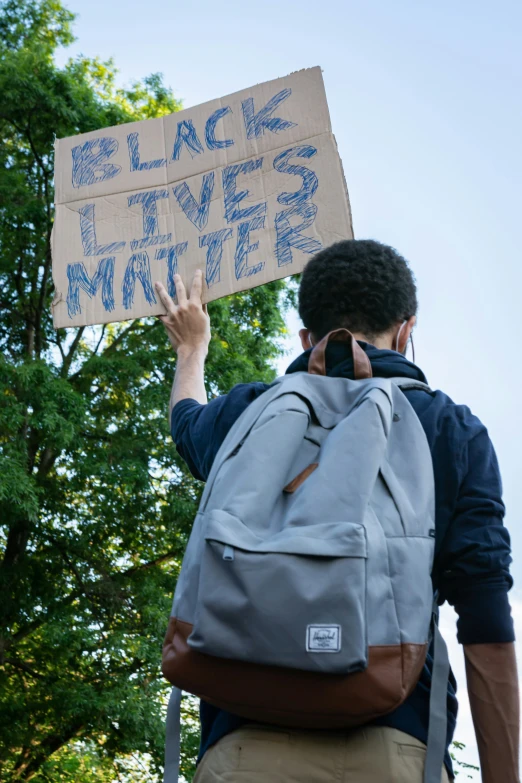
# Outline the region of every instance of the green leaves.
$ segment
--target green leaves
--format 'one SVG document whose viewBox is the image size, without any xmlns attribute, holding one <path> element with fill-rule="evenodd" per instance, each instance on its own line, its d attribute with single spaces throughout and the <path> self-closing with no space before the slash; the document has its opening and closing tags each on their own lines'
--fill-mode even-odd
<svg viewBox="0 0 522 783">
<path fill-rule="evenodd" d="M 74 39 L 71 26 L 75 16 L 57 0 L 45 0 L 41 2 L 30 0 L 23 2 L 16 0 L 7 0 L 1 4 L 2 14 L 0 18 L 0 39 L 6 48 L 17 50 L 31 46 L 39 45 L 45 48 L 50 57 L 58 46 L 66 46 L 72 43 Z"/>
<path fill-rule="evenodd" d="M 455 751 L 460 751 L 464 750 L 466 746 L 462 743 L 457 741 L 454 741 L 451 746 L 451 750 L 450 754 L 454 764 L 455 777 L 457 776 L 462 772 L 465 774 L 466 778 L 473 779 L 473 777 L 469 772 L 479 772 L 479 767 L 465 762 L 461 760 L 456 756 Z"/>
<path fill-rule="evenodd" d="M 153 318 L 67 331 L 53 329 L 50 241 L 53 219 L 53 138 L 172 112 L 181 106 L 156 73 L 127 89 L 117 87 L 114 65 L 81 57 L 59 70 L 53 60 L 53 50 L 72 41 L 72 16 L 57 0 L 8 0 L 0 4 L 0 342 L 0 620 L 0 781 L 72 782 L 156 780 L 162 764 L 167 687 L 160 674 L 161 647 L 177 575 L 202 488 L 188 473 L 170 438 L 166 410 L 176 361 L 161 324 Z M 236 383 L 257 380 L 271 381 L 284 327 L 281 311 L 291 294 L 281 281 L 209 305 L 213 333 L 206 370 L 206 385 L 210 396 L 227 392 Z M 185 701 L 182 768 L 188 780 L 192 776 L 199 731 L 194 700 Z"/>
</svg>

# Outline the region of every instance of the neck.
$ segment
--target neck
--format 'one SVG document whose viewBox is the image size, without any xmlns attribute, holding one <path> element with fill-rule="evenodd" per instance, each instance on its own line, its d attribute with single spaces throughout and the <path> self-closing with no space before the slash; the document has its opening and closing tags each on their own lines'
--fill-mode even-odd
<svg viewBox="0 0 522 783">
<path fill-rule="evenodd" d="M 374 346 L 379 349 L 384 350 L 393 350 L 393 339 L 391 335 L 385 334 L 377 336 L 370 338 L 361 333 L 354 333 L 353 335 L 357 341 L 366 342 Z"/>
</svg>

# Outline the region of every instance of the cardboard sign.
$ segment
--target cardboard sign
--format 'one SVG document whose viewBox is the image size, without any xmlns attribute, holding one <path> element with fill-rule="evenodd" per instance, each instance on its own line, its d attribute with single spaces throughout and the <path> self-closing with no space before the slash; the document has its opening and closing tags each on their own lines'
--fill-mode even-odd
<svg viewBox="0 0 522 783">
<path fill-rule="evenodd" d="M 313 254 L 337 240 L 352 237 L 351 216 L 341 162 L 331 128 L 321 71 L 317 66 L 166 117 L 117 126 L 56 141 L 55 166 L 56 209 L 52 245 L 55 296 L 53 307 L 54 327 L 79 326 L 160 314 L 165 311 L 154 290 L 154 280 L 161 280 L 175 297 L 174 275 L 177 271 L 188 286 L 197 267 L 204 270 L 206 302 L 300 272 Z"/>
</svg>

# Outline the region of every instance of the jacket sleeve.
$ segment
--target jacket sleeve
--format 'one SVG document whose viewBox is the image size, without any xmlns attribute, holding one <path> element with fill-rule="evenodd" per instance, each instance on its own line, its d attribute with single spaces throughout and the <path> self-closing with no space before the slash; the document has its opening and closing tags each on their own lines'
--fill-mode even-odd
<svg viewBox="0 0 522 783">
<path fill-rule="evenodd" d="M 205 406 L 192 399 L 183 399 L 173 407 L 171 418 L 171 433 L 179 454 L 184 459 L 195 478 L 206 481 L 210 472 L 215 457 L 232 426 L 249 404 L 269 387 L 262 383 L 238 384 L 228 394 L 215 398 Z"/>
<path fill-rule="evenodd" d="M 511 561 L 510 536 L 503 523 L 504 511 L 500 473 L 495 451 L 484 426 L 474 419 L 478 426 L 471 438 L 466 441 L 459 460 L 460 480 L 452 519 L 448 527 L 438 556 L 441 598 L 453 605 L 458 615 L 458 641 L 463 644 L 501 643 L 514 641 L 514 628 L 507 594 L 512 584 L 509 568 Z"/>
</svg>

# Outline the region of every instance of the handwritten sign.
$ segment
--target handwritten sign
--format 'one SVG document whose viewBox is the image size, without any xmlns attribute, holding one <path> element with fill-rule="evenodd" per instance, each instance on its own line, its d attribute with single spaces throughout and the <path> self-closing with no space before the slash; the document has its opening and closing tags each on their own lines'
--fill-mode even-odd
<svg viewBox="0 0 522 783">
<path fill-rule="evenodd" d="M 352 237 L 351 217 L 342 167 L 332 132 L 320 68 L 311 68 L 166 117 L 117 126 L 56 141 L 55 167 L 56 210 L 52 244 L 55 296 L 53 304 L 54 327 L 87 325 L 160 314 L 165 311 L 154 290 L 153 281 L 162 280 L 175 297 L 174 275 L 177 271 L 187 283 L 197 268 L 205 270 L 204 302 L 300 272 L 313 253 L 337 240 Z"/>
</svg>

